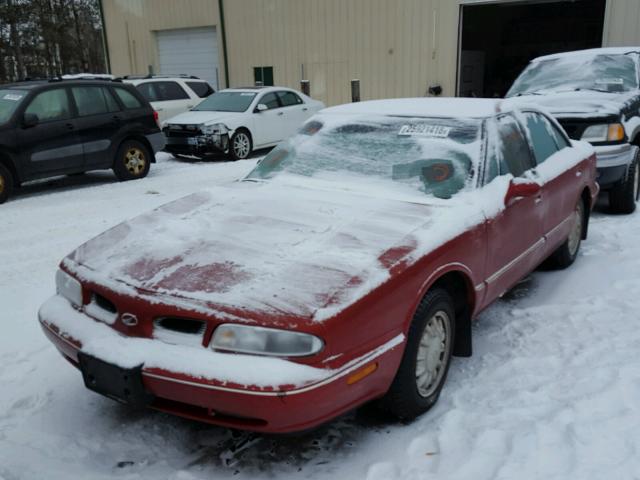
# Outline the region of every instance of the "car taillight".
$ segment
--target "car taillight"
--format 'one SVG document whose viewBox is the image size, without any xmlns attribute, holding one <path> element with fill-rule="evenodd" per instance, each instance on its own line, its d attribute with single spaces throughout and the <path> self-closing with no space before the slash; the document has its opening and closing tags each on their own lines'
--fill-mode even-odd
<svg viewBox="0 0 640 480">
<path fill-rule="evenodd" d="M 159 119 L 159 115 L 157 111 L 153 110 L 154 119 L 159 128 L 161 127 Z"/>
</svg>

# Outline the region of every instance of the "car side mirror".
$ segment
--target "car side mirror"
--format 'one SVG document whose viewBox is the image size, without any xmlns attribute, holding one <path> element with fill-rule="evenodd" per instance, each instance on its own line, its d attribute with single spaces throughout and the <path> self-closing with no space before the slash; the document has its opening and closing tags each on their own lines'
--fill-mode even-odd
<svg viewBox="0 0 640 480">
<path fill-rule="evenodd" d="M 36 114 L 30 113 L 25 113 L 23 117 L 23 119 L 22 123 L 25 128 L 30 128 L 36 126 L 39 122 L 39 118 Z"/>
<path fill-rule="evenodd" d="M 536 182 L 518 178 L 511 180 L 509 187 L 505 196 L 505 205 L 509 206 L 515 201 L 520 198 L 532 197 L 540 192 L 541 186 Z"/>
<path fill-rule="evenodd" d="M 260 113 L 264 111 L 268 110 L 268 109 L 267 105 L 261 103 L 257 105 L 256 110 L 255 108 L 256 113 Z"/>
</svg>

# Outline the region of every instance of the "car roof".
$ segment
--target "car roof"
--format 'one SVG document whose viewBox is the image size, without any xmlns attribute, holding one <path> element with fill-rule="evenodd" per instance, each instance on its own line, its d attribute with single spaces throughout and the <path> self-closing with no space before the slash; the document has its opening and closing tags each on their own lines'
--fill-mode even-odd
<svg viewBox="0 0 640 480">
<path fill-rule="evenodd" d="M 502 99 L 487 99 L 443 97 L 445 98 L 409 98 L 367 101 L 341 105 L 324 109 L 321 113 L 334 114 L 352 114 L 398 116 L 427 117 L 456 118 L 487 118 L 505 111 L 502 107 Z"/>
<path fill-rule="evenodd" d="M 91 78 L 78 78 L 76 79 L 40 79 L 20 81 L 3 85 L 0 85 L 0 88 L 21 89 L 37 89 L 51 86 L 52 87 L 62 85 L 109 85 L 118 84 L 122 85 L 122 83 L 115 80 Z"/>
<path fill-rule="evenodd" d="M 537 57 L 530 62 L 535 62 L 563 58 L 567 58 L 579 56 L 592 57 L 599 55 L 620 55 L 632 53 L 640 53 L 640 46 L 630 46 L 628 47 L 611 47 L 588 49 L 565 52 L 558 53 Z"/>
<path fill-rule="evenodd" d="M 259 91 L 261 92 L 282 91 L 282 90 L 295 92 L 297 91 L 288 87 L 272 86 L 249 86 L 247 87 L 234 87 L 225 89 L 220 91 L 235 92 L 249 92 L 254 93 Z"/>
</svg>

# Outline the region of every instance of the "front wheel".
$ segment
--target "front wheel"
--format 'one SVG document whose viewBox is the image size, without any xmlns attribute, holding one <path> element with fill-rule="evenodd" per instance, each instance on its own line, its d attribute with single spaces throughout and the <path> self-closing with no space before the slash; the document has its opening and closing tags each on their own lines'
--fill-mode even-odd
<svg viewBox="0 0 640 480">
<path fill-rule="evenodd" d="M 148 148 L 141 142 L 134 140 L 127 140 L 119 147 L 113 166 L 113 170 L 118 180 L 125 181 L 143 178 L 147 176 L 150 168 L 151 158 L 151 154 Z"/>
<path fill-rule="evenodd" d="M 548 264 L 552 269 L 564 269 L 573 264 L 578 254 L 583 235 L 586 218 L 584 201 L 580 200 L 577 205 L 573 215 L 574 219 L 572 228 L 565 242 L 549 257 Z"/>
<path fill-rule="evenodd" d="M 436 288 L 425 295 L 416 312 L 409 329 L 406 347 L 401 363 L 391 387 L 380 403 L 383 408 L 399 419 L 408 420 L 414 418 L 430 409 L 436 402 L 444 385 L 449 367 L 454 340 L 455 324 L 455 308 L 451 297 L 445 290 Z"/>
<path fill-rule="evenodd" d="M 612 189 L 609 193 L 610 207 L 614 213 L 629 214 L 634 212 L 636 208 L 636 204 L 640 195 L 640 160 L 637 156 L 634 161 L 629 167 L 625 178 Z"/>
<path fill-rule="evenodd" d="M 248 131 L 244 129 L 238 129 L 234 134 L 231 139 L 231 144 L 229 150 L 229 154 L 232 160 L 240 160 L 245 159 L 251 154 L 252 150 L 252 140 L 250 135 Z"/>
</svg>

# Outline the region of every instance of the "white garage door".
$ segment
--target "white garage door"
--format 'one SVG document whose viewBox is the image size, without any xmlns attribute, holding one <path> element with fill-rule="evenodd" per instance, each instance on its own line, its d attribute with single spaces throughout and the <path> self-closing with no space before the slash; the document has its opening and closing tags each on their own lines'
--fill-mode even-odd
<svg viewBox="0 0 640 480">
<path fill-rule="evenodd" d="M 196 28 L 156 31 L 159 60 L 159 73 L 171 75 L 184 74 L 197 76 L 208 81 L 214 89 L 218 91 L 218 49 L 216 31 L 215 27 Z"/>
</svg>

